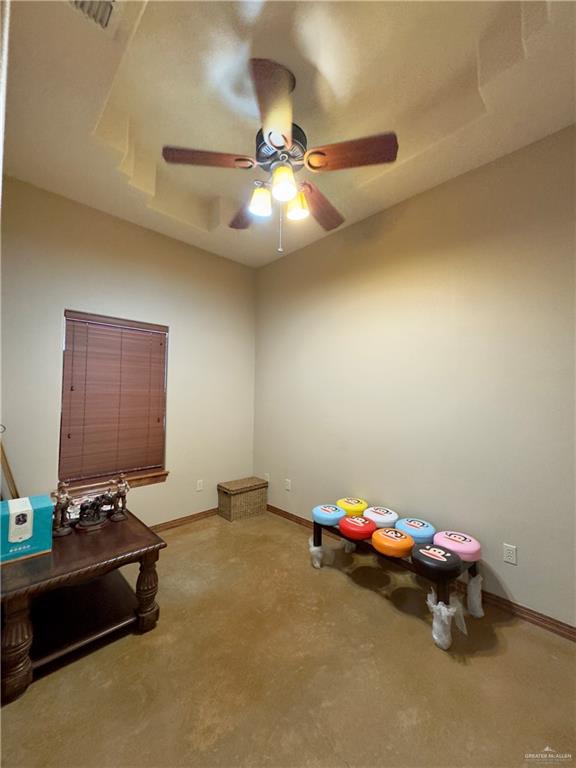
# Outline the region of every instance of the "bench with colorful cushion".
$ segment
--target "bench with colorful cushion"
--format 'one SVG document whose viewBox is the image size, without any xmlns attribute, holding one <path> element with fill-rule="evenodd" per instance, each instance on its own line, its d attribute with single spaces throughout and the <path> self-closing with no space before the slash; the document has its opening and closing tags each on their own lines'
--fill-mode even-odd
<svg viewBox="0 0 576 768">
<path fill-rule="evenodd" d="M 352 552 L 358 542 L 369 542 L 380 556 L 394 560 L 410 560 L 410 566 L 416 573 L 432 582 L 434 586 L 428 598 L 428 605 L 433 615 L 433 638 L 438 646 L 446 650 L 451 644 L 450 624 L 454 615 L 458 626 L 465 630 L 461 607 L 458 598 L 450 593 L 451 583 L 462 574 L 468 571 L 468 612 L 475 617 L 482 616 L 481 587 L 482 580 L 477 568 L 481 555 L 481 544 L 469 534 L 453 531 L 439 531 L 429 522 L 421 518 L 409 517 L 400 518 L 396 512 L 384 506 L 369 506 L 365 500 L 355 497 L 344 497 L 335 504 L 325 504 L 317 506 L 312 510 L 313 526 L 313 536 L 310 542 L 310 550 L 313 566 L 321 568 L 323 557 L 322 532 L 325 528 L 350 543 L 347 550 Z"/>
</svg>

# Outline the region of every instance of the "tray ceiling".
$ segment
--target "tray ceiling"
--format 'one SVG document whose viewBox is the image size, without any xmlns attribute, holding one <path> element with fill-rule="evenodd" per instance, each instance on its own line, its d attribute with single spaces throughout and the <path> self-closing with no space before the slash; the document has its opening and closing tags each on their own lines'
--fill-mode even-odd
<svg viewBox="0 0 576 768">
<path fill-rule="evenodd" d="M 117 2 L 110 29 L 103 30 L 65 2 L 15 2 L 10 47 L 5 166 L 7 174 L 247 265 L 258 266 L 276 259 L 277 220 L 256 221 L 249 231 L 230 231 L 228 221 L 249 194 L 253 178 L 264 178 L 261 172 L 165 165 L 160 156 L 163 143 L 252 155 L 259 117 L 246 66 L 250 56 L 274 58 L 295 73 L 294 120 L 306 130 L 310 147 L 393 129 L 398 134 L 400 149 L 395 165 L 309 175 L 346 217 L 345 226 L 574 123 L 574 8 L 571 3 L 393 2 Z M 314 220 L 288 222 L 285 229 L 286 254 L 327 235 Z"/>
</svg>

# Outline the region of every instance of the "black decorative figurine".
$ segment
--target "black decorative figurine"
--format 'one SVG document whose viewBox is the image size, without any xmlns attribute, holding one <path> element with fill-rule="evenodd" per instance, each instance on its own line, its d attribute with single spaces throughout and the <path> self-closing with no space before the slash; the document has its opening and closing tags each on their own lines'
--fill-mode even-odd
<svg viewBox="0 0 576 768">
<path fill-rule="evenodd" d="M 80 505 L 79 519 L 75 529 L 80 532 L 90 532 L 101 529 L 109 523 L 108 516 L 108 511 L 103 508 L 110 502 L 107 498 L 107 493 L 85 501 Z"/>
</svg>

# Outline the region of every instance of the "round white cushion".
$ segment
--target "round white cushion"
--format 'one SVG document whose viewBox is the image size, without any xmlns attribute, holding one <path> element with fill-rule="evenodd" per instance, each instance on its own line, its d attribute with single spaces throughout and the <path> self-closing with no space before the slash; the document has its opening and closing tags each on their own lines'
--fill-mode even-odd
<svg viewBox="0 0 576 768">
<path fill-rule="evenodd" d="M 392 510 L 385 507 L 378 506 L 374 506 L 366 509 L 363 513 L 363 515 L 374 522 L 378 528 L 394 527 L 399 517 L 397 513 Z"/>
</svg>

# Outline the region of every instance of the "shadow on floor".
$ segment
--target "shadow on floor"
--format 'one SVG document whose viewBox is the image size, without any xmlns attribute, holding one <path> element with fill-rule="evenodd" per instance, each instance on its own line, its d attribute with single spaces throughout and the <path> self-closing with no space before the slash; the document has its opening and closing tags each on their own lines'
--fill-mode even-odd
<svg viewBox="0 0 576 768">
<path fill-rule="evenodd" d="M 65 655 L 38 667 L 34 667 L 33 674 L 33 679 L 38 680 L 82 659 L 90 655 L 95 651 L 108 645 L 119 639 L 132 634 L 139 634 L 132 626 L 119 629 L 74 651 L 70 652 Z"/>
<path fill-rule="evenodd" d="M 332 562 L 326 563 L 325 567 L 341 571 L 358 586 L 373 591 L 390 604 L 399 612 L 414 617 L 427 625 L 427 629 L 431 632 L 432 618 L 426 603 L 426 598 L 431 586 L 429 582 L 404 567 L 375 556 L 374 551 L 359 549 L 356 554 L 348 554 L 341 550 L 335 550 Z M 453 641 L 448 653 L 455 661 L 465 664 L 469 657 L 483 655 L 500 655 L 506 651 L 507 644 L 502 634 L 497 633 L 497 627 L 515 625 L 519 618 L 492 606 L 484 605 L 485 616 L 479 620 L 466 614 L 467 636 L 460 632 L 453 622 L 452 631 Z M 372 556 L 373 560 L 372 564 L 358 564 L 358 554 Z M 464 606 L 466 602 L 465 594 L 459 594 Z M 408 576 L 410 584 L 402 583 Z"/>
</svg>

